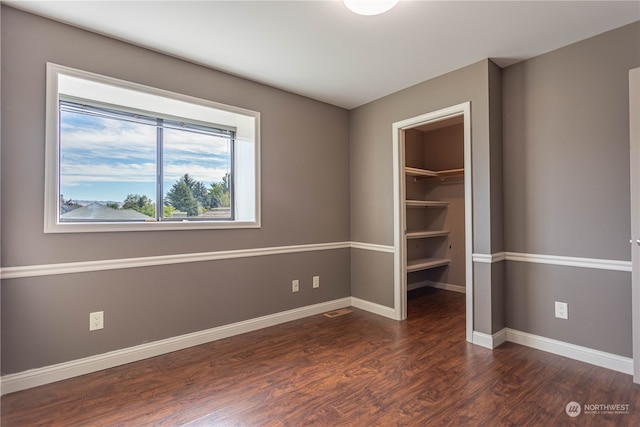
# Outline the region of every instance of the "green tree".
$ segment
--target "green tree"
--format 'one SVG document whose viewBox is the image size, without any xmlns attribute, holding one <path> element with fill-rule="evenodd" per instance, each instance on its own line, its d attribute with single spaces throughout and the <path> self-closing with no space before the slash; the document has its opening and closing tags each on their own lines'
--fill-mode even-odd
<svg viewBox="0 0 640 427">
<path fill-rule="evenodd" d="M 194 187 L 195 186 L 197 181 L 196 181 L 191 177 L 187 174 L 184 174 L 180 179 L 180 181 L 182 181 L 186 184 L 189 189 L 189 190 L 193 191 Z"/>
<path fill-rule="evenodd" d="M 122 206 L 123 210 L 127 209 L 131 209 L 139 212 L 151 217 L 155 217 L 155 205 L 152 200 L 145 195 L 141 196 L 137 194 L 129 194 L 125 199 Z"/>
<path fill-rule="evenodd" d="M 202 207 L 207 209 L 212 207 L 211 204 L 211 200 L 208 192 L 205 186 L 202 182 L 199 181 L 194 183 L 192 187 L 190 188 L 193 196 Z"/>
<path fill-rule="evenodd" d="M 223 178 L 222 182 L 212 183 L 209 192 L 210 197 L 212 200 L 212 207 L 230 207 L 230 175 L 228 172 Z"/>
<path fill-rule="evenodd" d="M 196 199 L 193 195 L 187 180 L 188 176 L 186 174 L 177 181 L 167 193 L 164 201 L 177 210 L 186 212 L 190 216 L 198 216 L 198 203 Z"/>
<path fill-rule="evenodd" d="M 182 175 L 167 193 L 165 199 L 165 204 L 176 210 L 187 212 L 189 216 L 195 216 L 210 209 L 218 207 L 226 207 L 230 206 L 230 175 L 227 173 L 223 178 L 222 182 L 212 183 L 209 191 L 201 181 L 197 181 L 187 174 Z M 171 212 L 165 212 L 165 217 L 171 216 Z"/>
<path fill-rule="evenodd" d="M 165 205 L 163 208 L 163 216 L 164 218 L 168 218 L 172 217 L 172 213 L 176 210 L 171 206 L 169 205 Z"/>
<path fill-rule="evenodd" d="M 122 209 L 132 209 L 136 210 L 141 208 L 151 201 L 149 199 L 146 195 L 141 196 L 137 194 L 129 194 L 125 199 L 122 206 Z"/>
<path fill-rule="evenodd" d="M 223 206 L 222 204 L 222 200 L 224 193 L 221 183 L 212 183 L 209 190 L 209 194 L 210 204 L 212 208 Z"/>
</svg>

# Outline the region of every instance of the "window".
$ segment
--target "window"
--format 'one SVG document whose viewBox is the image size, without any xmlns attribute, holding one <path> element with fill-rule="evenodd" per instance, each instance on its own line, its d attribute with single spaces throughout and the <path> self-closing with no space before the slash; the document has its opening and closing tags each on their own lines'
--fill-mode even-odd
<svg viewBox="0 0 640 427">
<path fill-rule="evenodd" d="M 259 113 L 253 112 L 51 64 L 48 64 L 46 185 L 45 200 L 45 232 L 114 231 L 164 230 L 172 229 L 259 227 L 258 142 Z"/>
<path fill-rule="evenodd" d="M 123 221 L 202 220 L 234 220 L 233 204 L 232 175 L 234 131 L 93 106 L 85 103 L 63 101 L 59 100 L 59 183 L 60 195 L 59 216 L 60 222 Z"/>
</svg>

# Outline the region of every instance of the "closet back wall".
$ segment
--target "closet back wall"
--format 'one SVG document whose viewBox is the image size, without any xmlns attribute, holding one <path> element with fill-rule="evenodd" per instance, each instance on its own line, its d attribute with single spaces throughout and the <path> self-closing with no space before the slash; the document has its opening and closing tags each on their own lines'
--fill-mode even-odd
<svg viewBox="0 0 640 427">
<path fill-rule="evenodd" d="M 2 239 L 2 268 L 76 262 L 349 241 L 349 179 L 348 114 L 346 110 L 216 71 L 126 43 L 2 6 Z M 262 225 L 261 229 L 117 233 L 43 234 L 45 95 L 45 63 L 54 63 L 261 112 L 261 161 Z M 3 280 L 2 289 L 2 375 L 54 364 L 325 301 L 349 296 L 349 248 L 305 253 L 294 253 L 260 257 Z M 88 313 L 105 310 L 105 330 L 88 333 Z M 321 289 L 311 291 L 311 276 L 321 275 Z M 292 294 L 290 280 L 301 279 L 301 292 Z"/>
<path fill-rule="evenodd" d="M 442 181 L 436 180 L 429 180 L 427 200 L 435 200 L 448 201 L 449 205 L 446 214 L 443 228 L 450 231 L 447 241 L 449 247 L 445 257 L 452 260 L 444 274 L 440 277 L 433 275 L 431 280 L 436 281 L 465 288 L 465 198 L 464 177 L 460 176 Z M 464 168 L 464 129 L 462 124 L 459 124 L 429 131 L 424 133 L 425 155 L 425 165 L 428 170 L 448 170 Z"/>
</svg>

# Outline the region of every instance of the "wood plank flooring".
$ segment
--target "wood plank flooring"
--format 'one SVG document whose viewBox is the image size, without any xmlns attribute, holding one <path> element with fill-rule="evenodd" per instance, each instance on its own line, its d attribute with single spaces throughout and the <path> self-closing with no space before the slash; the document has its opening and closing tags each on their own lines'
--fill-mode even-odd
<svg viewBox="0 0 640 427">
<path fill-rule="evenodd" d="M 465 343 L 464 294 L 426 288 L 411 292 L 408 306 L 409 320 L 397 322 L 356 309 L 351 313 L 333 318 L 320 315 L 138 362 L 8 395 L 2 398 L 1 426 L 360 426 L 640 426 L 640 386 L 633 384 L 630 376 L 510 343 L 492 351 Z M 612 405 L 628 405 L 628 414 L 586 414 L 586 405 Z M 574 418 L 568 416 L 564 409 L 571 400 L 582 404 L 582 413 Z"/>
</svg>

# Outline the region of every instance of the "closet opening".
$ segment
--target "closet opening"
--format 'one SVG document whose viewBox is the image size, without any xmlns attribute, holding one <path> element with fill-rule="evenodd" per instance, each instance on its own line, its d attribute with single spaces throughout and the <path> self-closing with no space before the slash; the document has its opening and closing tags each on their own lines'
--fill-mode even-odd
<svg viewBox="0 0 640 427">
<path fill-rule="evenodd" d="M 410 291 L 427 286 L 465 293 L 464 190 L 464 150 L 463 117 L 457 116 L 452 118 L 430 123 L 405 130 L 405 174 L 406 256 L 407 290 Z"/>
<path fill-rule="evenodd" d="M 428 295 L 435 288 L 451 292 L 466 293 L 466 339 L 472 341 L 472 288 L 473 276 L 471 259 L 472 249 L 471 170 L 471 152 L 469 104 L 467 103 L 399 122 L 394 124 L 394 146 L 397 163 L 396 172 L 397 195 L 396 266 L 396 310 L 399 319 L 407 319 L 407 293 Z"/>
</svg>

